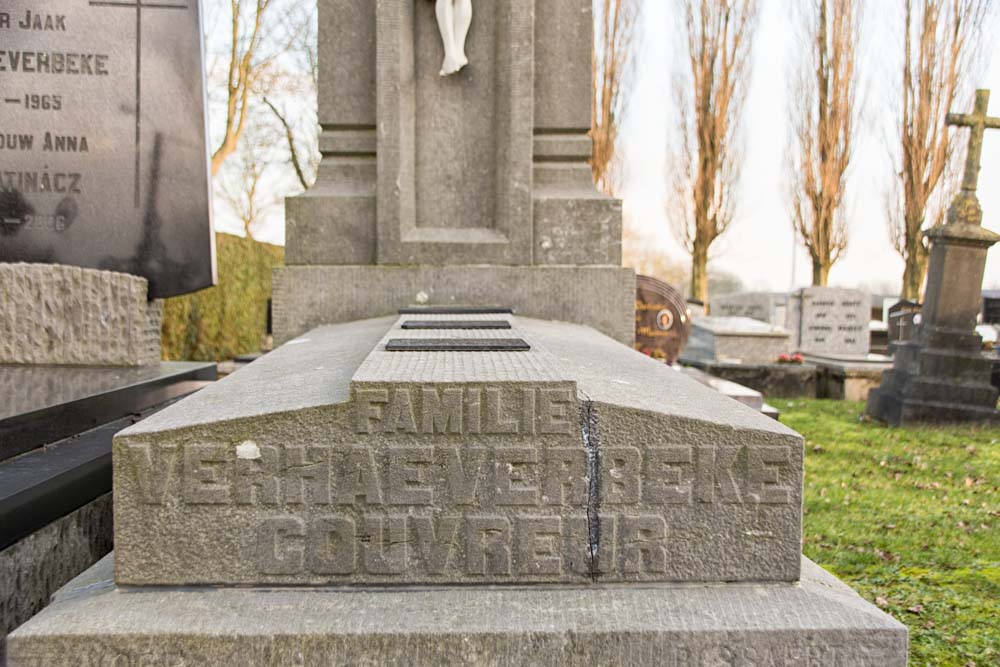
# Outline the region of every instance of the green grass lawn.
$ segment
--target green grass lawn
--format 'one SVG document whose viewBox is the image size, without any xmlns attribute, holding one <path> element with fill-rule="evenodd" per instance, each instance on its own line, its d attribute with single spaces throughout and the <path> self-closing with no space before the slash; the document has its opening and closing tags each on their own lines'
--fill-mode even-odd
<svg viewBox="0 0 1000 667">
<path fill-rule="evenodd" d="M 781 421 L 805 436 L 804 554 L 851 585 L 856 591 L 910 627 L 911 665 L 1000 666 L 1000 428 L 953 427 L 945 428 L 894 429 L 861 420 L 862 403 L 816 400 L 773 400 L 782 413 Z"/>
</svg>

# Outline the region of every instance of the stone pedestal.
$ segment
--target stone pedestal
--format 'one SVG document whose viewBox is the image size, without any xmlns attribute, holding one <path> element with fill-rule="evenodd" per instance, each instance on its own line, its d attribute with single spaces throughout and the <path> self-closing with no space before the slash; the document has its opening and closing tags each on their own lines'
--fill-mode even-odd
<svg viewBox="0 0 1000 667">
<path fill-rule="evenodd" d="M 894 367 L 884 374 L 881 386 L 869 394 L 867 411 L 871 416 L 894 425 L 925 422 L 998 422 L 997 401 L 999 391 L 990 383 L 992 362 L 981 353 L 981 338 L 975 331 L 987 251 L 1000 237 L 978 225 L 953 223 L 927 232 L 932 244 L 928 280 L 918 333 L 914 339 L 894 345 Z"/>
<path fill-rule="evenodd" d="M 12 666 L 59 667 L 83 664 L 150 665 L 563 665 L 584 667 L 594 665 L 741 665 L 901 667 L 906 664 L 907 639 L 905 627 L 885 615 L 814 564 L 803 559 L 801 581 L 796 584 L 738 584 L 718 586 L 661 583 L 643 586 L 446 588 L 376 588 L 258 589 L 168 588 L 145 592 L 115 588 L 111 581 L 112 561 L 110 556 L 62 590 L 48 609 L 10 638 L 10 658 Z"/>
<path fill-rule="evenodd" d="M 280 344 L 320 324 L 386 315 L 410 303 L 512 306 L 525 315 L 592 325 L 627 345 L 633 343 L 634 273 L 621 267 L 621 202 L 601 195 L 593 186 L 590 164 L 592 10 L 590 3 L 577 0 L 494 0 L 475 3 L 467 47 L 470 64 L 456 75 L 440 77 L 442 52 L 433 3 L 408 0 L 324 0 L 319 7 L 319 107 L 321 163 L 315 187 L 286 203 L 286 267 L 275 268 L 275 341 Z"/>
<path fill-rule="evenodd" d="M 63 664 L 81 657 L 98 662 L 283 665 L 288 664 L 714 664 L 721 661 L 905 666 L 906 629 L 800 556 L 803 444 L 798 433 L 589 328 L 497 314 L 456 316 L 418 313 L 317 328 L 210 387 L 117 435 L 115 442 L 115 564 L 96 567 L 8 639 L 11 665 Z M 529 349 L 516 352 L 480 351 L 390 352 L 399 340 L 427 341 L 495 342 L 514 338 Z M 415 320 L 440 328 L 414 328 Z"/>
</svg>

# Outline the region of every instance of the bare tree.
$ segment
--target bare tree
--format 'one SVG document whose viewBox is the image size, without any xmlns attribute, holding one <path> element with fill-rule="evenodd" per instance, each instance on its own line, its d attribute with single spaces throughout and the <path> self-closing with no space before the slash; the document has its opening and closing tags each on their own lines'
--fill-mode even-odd
<svg viewBox="0 0 1000 667">
<path fill-rule="evenodd" d="M 594 22 L 595 36 L 592 58 L 592 129 L 593 149 L 592 166 L 594 182 L 605 192 L 610 194 L 614 187 L 615 175 L 612 170 L 615 153 L 619 122 L 623 115 L 627 96 L 627 87 L 633 63 L 638 9 L 638 0 L 595 0 Z"/>
<path fill-rule="evenodd" d="M 242 225 L 246 237 L 253 238 L 254 227 L 260 226 L 265 217 L 281 200 L 281 195 L 266 186 L 264 181 L 269 168 L 269 153 L 273 152 L 272 142 L 262 136 L 265 132 L 252 126 L 247 130 L 246 141 L 227 163 L 216 179 L 216 192 Z"/>
<path fill-rule="evenodd" d="M 904 16 L 902 85 L 898 124 L 901 147 L 894 190 L 889 197 L 889 216 L 890 236 L 894 246 L 905 262 L 901 294 L 902 298 L 919 299 L 927 271 L 928 250 L 921 231 L 927 227 L 942 224 L 951 199 L 958 189 L 961 165 L 952 158 L 953 146 L 949 139 L 945 118 L 950 109 L 971 99 L 975 79 L 986 61 L 989 19 L 994 16 L 993 0 L 901 0 Z"/>
<path fill-rule="evenodd" d="M 712 243 L 728 229 L 734 217 L 741 162 L 739 126 L 749 85 L 752 38 L 757 25 L 759 4 L 757 0 L 677 0 L 680 11 L 680 26 L 685 65 L 675 78 L 674 95 L 680 121 L 676 125 L 679 136 L 672 137 L 671 149 L 674 197 L 667 210 L 678 238 L 691 256 L 691 296 L 707 302 L 709 249 Z"/>
<path fill-rule="evenodd" d="M 793 223 L 797 235 L 810 254 L 813 272 L 812 283 L 819 286 L 827 285 L 830 269 L 848 247 L 848 232 L 844 211 L 845 186 L 858 113 L 857 92 L 856 48 L 860 37 L 860 12 L 857 0 L 806 0 L 799 7 L 803 57 L 796 65 L 789 110 L 792 132 L 788 155 L 790 194 Z"/>
<path fill-rule="evenodd" d="M 228 54 L 226 70 L 226 91 L 224 132 L 220 143 L 213 153 L 211 160 L 212 175 L 215 176 L 226 159 L 236 151 L 248 121 L 254 94 L 262 82 L 263 74 L 270 61 L 268 57 L 261 57 L 260 49 L 266 34 L 265 16 L 274 0 L 229 0 L 230 10 L 228 33 Z"/>
</svg>

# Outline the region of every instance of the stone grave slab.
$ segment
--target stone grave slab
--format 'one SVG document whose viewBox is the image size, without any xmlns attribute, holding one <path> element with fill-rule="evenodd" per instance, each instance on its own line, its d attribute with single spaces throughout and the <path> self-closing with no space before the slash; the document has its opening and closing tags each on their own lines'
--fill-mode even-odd
<svg viewBox="0 0 1000 667">
<path fill-rule="evenodd" d="M 186 293 L 215 284 L 215 270 L 206 127 L 200 3 L 196 0 L 45 0 L 6 0 L 0 8 L 0 82 L 3 129 L 0 140 L 0 262 L 37 262 L 66 264 L 144 276 L 149 282 L 149 295 L 154 299 Z"/>
<path fill-rule="evenodd" d="M 713 297 L 710 302 L 709 314 L 718 317 L 746 317 L 782 327 L 788 327 L 788 316 L 789 294 L 777 292 L 746 292 L 718 297 Z"/>
<path fill-rule="evenodd" d="M 569 583 L 639 581 L 794 581 L 799 575 L 802 443 L 798 434 L 585 327 L 508 316 L 512 334 L 529 342 L 531 350 L 499 352 L 392 352 L 385 345 L 398 336 L 439 338 L 442 330 L 401 330 L 406 316 L 318 328 L 189 399 L 119 434 L 115 444 L 117 582 L 123 585 Z M 492 337 L 495 331 L 457 330 L 459 338 Z"/>
<path fill-rule="evenodd" d="M 695 319 L 692 323 L 692 336 L 682 356 L 682 360 L 690 359 L 752 365 L 775 363 L 780 355 L 790 351 L 789 333 L 784 329 L 758 320 L 745 317 L 725 317 L 707 316 Z"/>
</svg>

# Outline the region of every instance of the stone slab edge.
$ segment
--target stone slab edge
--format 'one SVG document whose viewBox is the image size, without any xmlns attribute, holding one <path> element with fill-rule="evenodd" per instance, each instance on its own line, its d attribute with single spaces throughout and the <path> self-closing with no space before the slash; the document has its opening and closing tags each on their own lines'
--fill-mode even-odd
<svg viewBox="0 0 1000 667">
<path fill-rule="evenodd" d="M 71 665 L 86 659 L 94 664 L 255 665 L 440 664 L 482 665 L 547 664 L 713 665 L 717 664 L 836 665 L 891 667 L 907 665 L 907 628 L 870 604 L 813 563 L 803 558 L 802 584 L 643 585 L 584 588 L 549 586 L 510 588 L 257 589 L 253 588 L 139 589 L 115 588 L 111 582 L 113 560 L 110 555 L 60 591 L 49 607 L 8 637 L 10 667 Z"/>
</svg>

